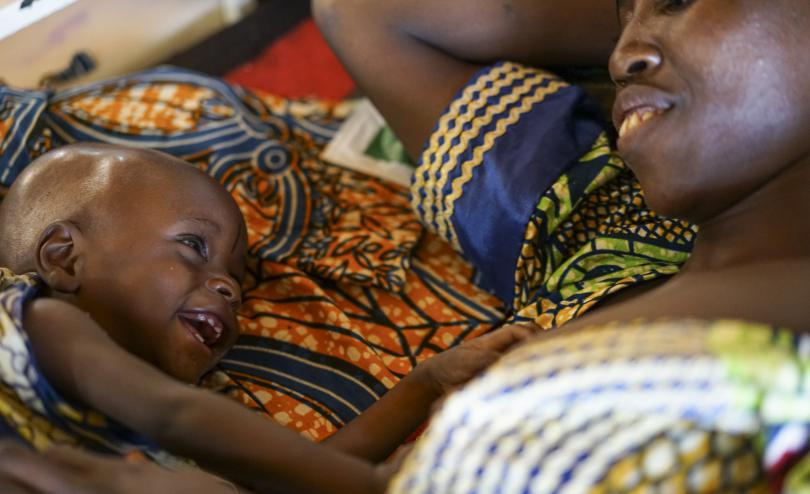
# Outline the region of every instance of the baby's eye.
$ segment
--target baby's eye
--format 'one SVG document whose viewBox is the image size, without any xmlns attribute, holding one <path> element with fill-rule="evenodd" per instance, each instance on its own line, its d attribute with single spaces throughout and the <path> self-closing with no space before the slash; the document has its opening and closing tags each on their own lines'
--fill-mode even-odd
<svg viewBox="0 0 810 494">
<path fill-rule="evenodd" d="M 188 247 L 196 252 L 202 258 L 207 261 L 208 259 L 208 248 L 206 243 L 204 239 L 198 235 L 192 234 L 185 234 L 178 236 L 178 241 L 182 244 Z"/>
</svg>

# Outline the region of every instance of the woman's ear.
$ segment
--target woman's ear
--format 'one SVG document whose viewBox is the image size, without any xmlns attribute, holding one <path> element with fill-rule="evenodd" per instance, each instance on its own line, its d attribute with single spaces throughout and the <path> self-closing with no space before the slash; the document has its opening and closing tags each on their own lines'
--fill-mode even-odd
<svg viewBox="0 0 810 494">
<path fill-rule="evenodd" d="M 52 290 L 65 293 L 76 293 L 80 286 L 79 276 L 83 254 L 81 248 L 82 234 L 76 225 L 68 221 L 58 221 L 48 226 L 38 240 L 35 260 L 37 272 L 43 280 Z"/>
</svg>

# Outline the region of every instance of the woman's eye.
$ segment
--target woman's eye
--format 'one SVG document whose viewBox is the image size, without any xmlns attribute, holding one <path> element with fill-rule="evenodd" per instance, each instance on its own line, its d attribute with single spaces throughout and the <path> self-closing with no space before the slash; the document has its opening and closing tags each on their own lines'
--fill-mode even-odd
<svg viewBox="0 0 810 494">
<path fill-rule="evenodd" d="M 208 259 L 208 250 L 207 245 L 204 239 L 197 235 L 191 234 L 185 234 L 178 237 L 178 241 L 182 244 L 188 247 L 196 252 L 202 258 L 207 261 Z"/>
<path fill-rule="evenodd" d="M 664 10 L 671 12 L 676 12 L 684 9 L 690 5 L 693 0 L 666 0 L 662 3 L 664 3 Z"/>
</svg>

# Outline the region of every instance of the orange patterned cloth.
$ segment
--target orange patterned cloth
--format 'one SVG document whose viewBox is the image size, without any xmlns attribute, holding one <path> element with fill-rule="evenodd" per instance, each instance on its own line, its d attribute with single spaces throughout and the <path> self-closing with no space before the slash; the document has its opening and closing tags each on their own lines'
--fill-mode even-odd
<svg viewBox="0 0 810 494">
<path fill-rule="evenodd" d="M 472 283 L 475 273 L 445 242 L 423 230 L 410 208 L 406 189 L 322 162 L 319 153 L 335 132 L 347 107 L 315 101 L 291 101 L 253 93 L 197 73 L 171 68 L 160 68 L 60 93 L 20 91 L 0 86 L 0 193 L 34 157 L 63 144 L 78 141 L 97 141 L 154 148 L 182 157 L 214 177 L 233 194 L 246 219 L 249 233 L 250 263 L 240 318 L 243 335 L 208 383 L 230 392 L 237 400 L 261 410 L 280 423 L 315 440 L 323 440 L 379 398 L 420 361 L 466 339 L 480 335 L 504 320 L 501 302 Z"/>
</svg>

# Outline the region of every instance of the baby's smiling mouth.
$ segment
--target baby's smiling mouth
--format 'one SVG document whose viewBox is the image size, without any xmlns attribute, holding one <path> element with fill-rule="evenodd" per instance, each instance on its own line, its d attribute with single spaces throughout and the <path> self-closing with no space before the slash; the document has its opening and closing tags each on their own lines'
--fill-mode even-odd
<svg viewBox="0 0 810 494">
<path fill-rule="evenodd" d="M 180 320 L 192 336 L 205 346 L 212 348 L 220 341 L 226 332 L 226 328 L 220 317 L 215 314 L 210 312 L 187 311 L 177 314 Z"/>
</svg>

